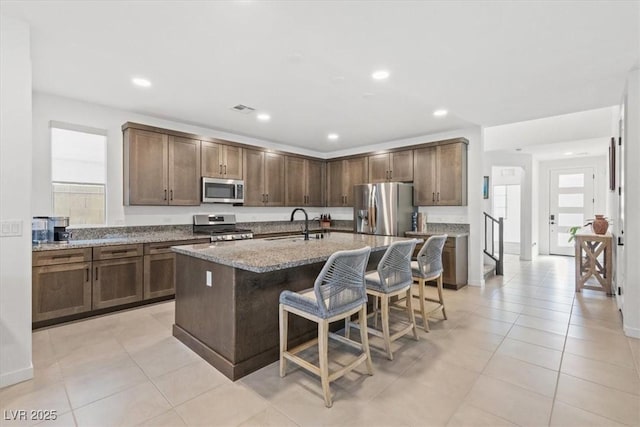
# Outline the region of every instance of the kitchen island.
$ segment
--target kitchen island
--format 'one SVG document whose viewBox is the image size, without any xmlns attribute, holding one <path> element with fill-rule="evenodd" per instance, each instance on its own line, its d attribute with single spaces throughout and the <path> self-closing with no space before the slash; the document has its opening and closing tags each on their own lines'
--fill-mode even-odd
<svg viewBox="0 0 640 427">
<path fill-rule="evenodd" d="M 393 242 L 406 238 L 343 233 L 326 233 L 323 238 L 304 241 L 302 236 L 190 245 L 172 248 L 177 253 L 175 321 L 173 335 L 233 381 L 277 360 L 279 340 L 278 312 L 279 296 L 283 290 L 298 291 L 312 287 L 316 277 L 331 254 L 340 250 L 358 249 L 368 245 L 372 248 L 368 269 L 375 269 L 386 248 Z M 317 336 L 316 324 L 294 315 L 289 322 L 289 345 L 294 346 Z"/>
</svg>

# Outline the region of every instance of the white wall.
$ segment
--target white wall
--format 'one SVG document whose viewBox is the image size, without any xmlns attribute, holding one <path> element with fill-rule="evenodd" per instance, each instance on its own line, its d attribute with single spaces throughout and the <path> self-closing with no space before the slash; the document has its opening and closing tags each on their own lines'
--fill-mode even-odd
<svg viewBox="0 0 640 427">
<path fill-rule="evenodd" d="M 520 167 L 524 172 L 523 178 L 521 184 L 521 210 L 520 233 L 520 260 L 532 260 L 537 254 L 537 243 L 538 235 L 534 233 L 534 228 L 533 224 L 534 212 L 538 209 L 537 196 L 537 189 L 534 185 L 535 180 L 538 179 L 534 176 L 535 166 L 535 161 L 531 155 L 504 151 L 483 152 L 483 176 L 491 176 L 492 169 L 495 167 Z M 482 209 L 486 212 L 491 212 L 492 195 L 490 191 L 490 198 L 482 201 Z"/>
<path fill-rule="evenodd" d="M 410 145 L 451 138 L 464 137 L 469 140 L 468 155 L 468 206 L 458 207 L 421 207 L 419 211 L 427 213 L 429 222 L 468 223 L 471 229 L 469 283 L 479 285 L 483 284 L 481 272 L 480 242 L 482 166 L 482 137 L 480 128 L 472 128 L 394 141 L 331 153 L 321 153 L 275 144 L 270 142 L 139 114 L 131 112 L 35 92 L 33 111 L 33 215 L 50 215 L 52 206 L 50 185 L 51 177 L 49 122 L 55 121 L 107 130 L 107 221 L 109 225 L 136 225 L 187 224 L 191 222 L 193 213 L 236 213 L 238 221 L 257 221 L 288 220 L 291 208 L 267 208 L 235 207 L 228 205 L 209 204 L 191 207 L 122 206 L 122 124 L 129 121 L 202 135 L 216 137 L 259 146 L 325 158 Z M 322 213 L 330 213 L 333 219 L 352 219 L 353 215 L 351 208 L 319 208 L 308 210 L 312 218 Z"/>
<path fill-rule="evenodd" d="M 625 111 L 624 148 L 625 152 L 624 157 L 625 164 L 624 171 L 624 207 L 625 213 L 624 245 L 622 253 L 624 273 L 622 286 L 624 294 L 623 317 L 623 327 L 626 335 L 640 338 L 640 261 L 640 222 L 638 214 L 640 208 L 640 72 L 637 68 L 629 73 L 627 81 Z"/>
<path fill-rule="evenodd" d="M 595 202 L 594 205 L 594 214 L 604 214 L 610 217 L 610 213 L 607 210 L 607 191 L 609 184 L 607 170 L 607 157 L 602 156 L 594 157 L 572 158 L 559 160 L 540 162 L 539 167 L 540 172 L 538 181 L 540 189 L 538 203 L 539 220 L 538 225 L 540 232 L 539 236 L 540 248 L 539 247 L 540 254 L 549 254 L 549 219 L 550 209 L 549 178 L 551 169 L 568 169 L 575 168 L 590 167 L 595 170 L 594 193 Z"/>
<path fill-rule="evenodd" d="M 20 221 L 22 226 L 22 235 L 18 237 L 0 237 L 0 388 L 30 378 L 34 375 L 31 360 L 31 171 L 31 136 L 32 90 L 29 28 L 26 23 L 0 15 L 0 217 L 0 221 Z"/>
</svg>

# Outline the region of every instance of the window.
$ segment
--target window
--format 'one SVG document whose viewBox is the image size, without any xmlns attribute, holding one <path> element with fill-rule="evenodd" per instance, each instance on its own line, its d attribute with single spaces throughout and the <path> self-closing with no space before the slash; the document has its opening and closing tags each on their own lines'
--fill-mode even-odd
<svg viewBox="0 0 640 427">
<path fill-rule="evenodd" d="M 70 218 L 70 225 L 86 224 L 97 225 L 104 225 L 106 221 L 106 131 L 59 123 L 51 122 L 52 177 L 53 211 L 55 216 L 66 216 Z"/>
</svg>

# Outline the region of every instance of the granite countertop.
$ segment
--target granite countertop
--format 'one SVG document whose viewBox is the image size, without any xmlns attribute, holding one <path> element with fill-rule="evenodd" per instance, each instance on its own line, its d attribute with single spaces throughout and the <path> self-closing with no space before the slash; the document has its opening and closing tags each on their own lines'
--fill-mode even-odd
<svg viewBox="0 0 640 427">
<path fill-rule="evenodd" d="M 80 240 L 72 240 L 66 243 L 53 243 L 33 244 L 32 251 L 41 251 L 82 248 L 100 246 L 108 246 L 130 244 L 153 243 L 162 242 L 201 239 L 208 242 L 210 236 L 201 234 L 194 234 L 190 232 L 146 232 L 144 233 L 130 233 L 99 238 Z"/>
<path fill-rule="evenodd" d="M 469 232 L 459 232 L 445 231 L 441 232 L 431 231 L 425 231 L 421 232 L 413 231 L 408 231 L 404 233 L 407 236 L 413 236 L 417 237 L 426 236 L 430 236 L 440 234 L 447 234 L 449 238 L 450 237 L 455 237 L 453 238 L 460 237 L 469 236 Z"/>
<path fill-rule="evenodd" d="M 298 266 L 311 264 L 326 261 L 335 251 L 358 249 L 368 245 L 375 251 L 385 250 L 392 242 L 407 239 L 402 237 L 379 236 L 336 232 L 338 233 L 325 233 L 323 240 L 312 238 L 308 241 L 304 241 L 302 236 L 268 239 L 261 239 L 180 246 L 171 249 L 177 253 L 244 270 L 260 273 L 275 271 Z"/>
</svg>

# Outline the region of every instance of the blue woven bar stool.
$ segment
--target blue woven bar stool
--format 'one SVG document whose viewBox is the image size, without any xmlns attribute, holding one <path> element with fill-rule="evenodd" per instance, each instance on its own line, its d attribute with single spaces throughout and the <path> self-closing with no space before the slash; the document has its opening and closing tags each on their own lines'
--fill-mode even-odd
<svg viewBox="0 0 640 427">
<path fill-rule="evenodd" d="M 366 272 L 365 277 L 367 294 L 374 297 L 374 310 L 372 314 L 377 327 L 378 301 L 380 299 L 381 309 L 382 331 L 369 327 L 369 333 L 383 338 L 385 351 L 389 360 L 393 360 L 393 354 L 391 348 L 391 342 L 412 331 L 414 339 L 418 340 L 415 318 L 411 303 L 411 286 L 413 282 L 411 270 L 411 258 L 418 240 L 414 239 L 394 242 L 387 249 L 379 263 L 376 271 Z M 410 323 L 401 330 L 391 335 L 389 321 L 390 299 L 396 296 L 406 296 L 406 309 Z M 355 326 L 359 328 L 366 327 L 362 321 L 351 325 L 347 322 L 345 335 L 348 337 L 349 326 Z"/>
<path fill-rule="evenodd" d="M 432 313 L 441 310 L 445 320 L 447 319 L 443 297 L 443 288 L 442 275 L 443 271 L 442 256 L 443 248 L 448 236 L 445 234 L 431 236 L 425 243 L 420 250 L 417 256 L 417 261 L 412 261 L 411 266 L 414 281 L 418 282 L 419 294 L 420 313 L 422 317 L 425 331 L 429 331 L 428 317 Z M 429 298 L 425 296 L 425 288 L 427 281 L 437 281 L 438 299 Z M 427 312 L 425 308 L 425 302 L 433 302 L 438 303 L 436 307 Z"/>
<path fill-rule="evenodd" d="M 313 288 L 299 292 L 283 291 L 280 296 L 279 303 L 280 355 L 280 376 L 284 377 L 286 373 L 286 362 L 291 361 L 319 376 L 321 381 L 325 405 L 331 408 L 332 402 L 330 390 L 330 383 L 366 361 L 368 375 L 373 375 L 366 325 L 366 307 L 367 299 L 364 281 L 364 275 L 371 250 L 368 246 L 359 250 L 339 251 L 331 255 L 316 279 Z M 318 323 L 318 338 L 310 341 L 290 350 L 287 349 L 288 314 L 289 312 Z M 329 337 L 359 349 L 363 352 L 348 365 L 332 373 L 328 369 L 328 341 Z M 336 321 L 347 319 L 355 313 L 359 313 L 359 319 L 364 320 L 361 332 L 361 344 L 342 336 L 329 332 L 329 324 Z M 318 343 L 319 366 L 314 365 L 296 354 L 300 352 Z"/>
</svg>

